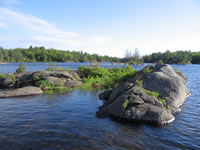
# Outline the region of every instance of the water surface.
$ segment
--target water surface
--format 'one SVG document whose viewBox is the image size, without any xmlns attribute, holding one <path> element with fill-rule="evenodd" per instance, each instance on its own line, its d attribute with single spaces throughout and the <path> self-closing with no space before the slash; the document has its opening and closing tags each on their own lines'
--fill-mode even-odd
<svg viewBox="0 0 200 150">
<path fill-rule="evenodd" d="M 95 114 L 98 109 L 102 104 L 98 97 L 98 92 L 87 92 L 76 90 L 63 94 L 43 95 L 31 97 L 0 99 L 0 149 L 5 150 L 13 149 L 14 150 L 38 150 L 42 149 L 46 150 L 65 149 L 101 149 L 111 150 L 114 149 L 118 150 L 129 149 L 167 149 L 171 150 L 178 149 L 200 149 L 200 91 L 200 65 L 173 65 L 174 68 L 178 67 L 186 76 L 188 80 L 187 86 L 192 93 L 192 94 L 187 100 L 181 112 L 176 115 L 175 121 L 168 125 L 160 126 L 154 126 L 145 124 L 125 123 L 120 123 L 107 118 L 97 118 Z M 6 65 L 0 65 L 0 73 L 14 72 L 18 64 L 8 64 Z M 26 67 L 29 71 L 43 69 L 45 68 L 44 63 L 31 64 Z M 71 64 L 72 69 L 76 69 L 79 64 Z M 59 63 L 58 66 L 70 66 L 69 64 L 63 64 Z M 142 66 L 135 66 L 138 70 L 144 66 Z M 107 66 L 114 67 L 110 65 L 104 65 Z"/>
</svg>

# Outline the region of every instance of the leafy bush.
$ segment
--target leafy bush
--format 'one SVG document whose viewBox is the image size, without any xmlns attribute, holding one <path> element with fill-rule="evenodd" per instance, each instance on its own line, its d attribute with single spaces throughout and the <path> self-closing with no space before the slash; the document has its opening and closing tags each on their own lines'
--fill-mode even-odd
<svg viewBox="0 0 200 150">
<path fill-rule="evenodd" d="M 107 89 L 116 87 L 117 85 L 118 84 L 126 80 L 130 77 L 134 75 L 135 71 L 131 66 L 130 66 L 123 68 L 110 68 L 110 69 L 99 67 L 90 67 L 82 66 L 78 68 L 78 72 L 79 74 L 83 79 L 84 84 L 80 87 L 83 89 L 90 89 L 94 88 L 91 86 L 98 82 L 99 88 L 103 89 Z"/>
<path fill-rule="evenodd" d="M 4 74 L 0 74 L 0 77 L 3 78 L 9 78 L 13 80 L 16 80 L 15 74 L 10 75 Z"/>
<path fill-rule="evenodd" d="M 148 67 L 145 67 L 143 71 L 144 73 L 145 74 L 153 72 L 151 71 L 153 70 Z"/>
<path fill-rule="evenodd" d="M 51 84 L 52 83 L 47 80 L 40 80 L 39 83 L 41 89 L 46 90 L 44 89 L 52 90 L 53 89 L 53 85 Z"/>
<path fill-rule="evenodd" d="M 9 77 L 5 74 L 0 74 L 1 79 L 2 78 L 4 78 Z"/>
<path fill-rule="evenodd" d="M 16 69 L 16 73 L 22 73 L 26 72 L 26 67 L 24 63 L 20 63 L 18 68 Z"/>
</svg>

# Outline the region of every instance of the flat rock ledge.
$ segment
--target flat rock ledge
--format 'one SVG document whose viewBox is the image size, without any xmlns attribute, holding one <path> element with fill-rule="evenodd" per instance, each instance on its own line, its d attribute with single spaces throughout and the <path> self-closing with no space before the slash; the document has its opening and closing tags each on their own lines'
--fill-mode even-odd
<svg viewBox="0 0 200 150">
<path fill-rule="evenodd" d="M 43 94 L 43 92 L 40 88 L 32 86 L 29 86 L 25 87 L 12 90 L 7 91 L 1 94 L 0 93 L 0 98 L 3 98 L 16 97 L 31 96 Z"/>
<path fill-rule="evenodd" d="M 180 106 L 184 104 L 186 97 L 190 94 L 189 90 L 185 87 L 187 80 L 183 74 L 174 70 L 170 65 L 150 65 L 139 71 L 126 81 L 122 83 L 112 90 L 105 91 L 99 94 L 100 99 L 104 100 L 104 103 L 99 109 L 96 113 L 98 117 L 111 117 L 121 121 L 135 121 L 160 124 L 164 124 L 172 122 L 175 118 L 174 116 L 177 111 L 180 110 Z"/>
</svg>

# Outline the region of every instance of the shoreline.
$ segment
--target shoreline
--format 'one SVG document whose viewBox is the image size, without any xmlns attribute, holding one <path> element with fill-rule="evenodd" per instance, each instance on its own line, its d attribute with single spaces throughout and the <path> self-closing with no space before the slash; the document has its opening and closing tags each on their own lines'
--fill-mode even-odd
<svg viewBox="0 0 200 150">
<path fill-rule="evenodd" d="M 8 64 L 8 62 L 0 62 L 0 64 Z"/>
</svg>

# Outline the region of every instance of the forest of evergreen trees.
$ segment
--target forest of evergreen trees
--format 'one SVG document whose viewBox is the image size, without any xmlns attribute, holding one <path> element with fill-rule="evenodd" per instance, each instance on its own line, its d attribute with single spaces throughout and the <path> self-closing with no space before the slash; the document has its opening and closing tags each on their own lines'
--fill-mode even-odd
<svg viewBox="0 0 200 150">
<path fill-rule="evenodd" d="M 53 49 L 46 49 L 43 47 L 34 47 L 30 46 L 28 49 L 22 48 L 10 49 L 6 49 L 0 48 L 0 62 L 70 62 L 68 61 L 77 62 L 120 62 L 120 59 L 116 57 L 102 56 L 101 56 L 97 54 L 90 54 L 81 52 L 73 51 L 65 51 Z"/>
</svg>

